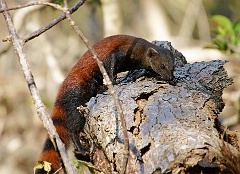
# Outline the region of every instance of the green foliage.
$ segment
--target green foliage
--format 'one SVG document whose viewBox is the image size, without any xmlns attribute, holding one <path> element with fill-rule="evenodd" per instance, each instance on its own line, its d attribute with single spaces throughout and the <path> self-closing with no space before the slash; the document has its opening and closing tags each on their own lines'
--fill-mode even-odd
<svg viewBox="0 0 240 174">
<path fill-rule="evenodd" d="M 97 172 L 103 174 L 103 172 L 102 172 L 98 169 L 89 163 L 85 161 L 79 160 L 73 160 L 73 163 L 76 168 L 81 172 L 83 172 L 81 167 L 80 164 L 81 164 L 87 167 L 92 174 L 96 173 Z"/>
<path fill-rule="evenodd" d="M 235 22 L 232 22 L 231 20 L 224 16 L 220 15 L 215 15 L 211 17 L 211 19 L 216 25 L 215 29 L 213 31 L 214 34 L 213 45 L 214 43 L 213 48 L 216 48 L 227 53 L 236 54 L 240 55 L 240 51 L 238 47 L 239 47 L 240 43 L 240 19 Z"/>
</svg>

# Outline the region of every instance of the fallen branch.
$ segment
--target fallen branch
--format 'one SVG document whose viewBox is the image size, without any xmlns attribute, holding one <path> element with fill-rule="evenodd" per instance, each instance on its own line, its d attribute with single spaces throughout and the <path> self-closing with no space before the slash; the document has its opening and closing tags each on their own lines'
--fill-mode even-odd
<svg viewBox="0 0 240 174">
<path fill-rule="evenodd" d="M 227 73 L 224 68 L 224 64 L 228 61 L 219 60 L 215 60 L 208 62 L 196 62 L 192 64 L 188 64 L 183 56 L 173 49 L 169 48 L 173 52 L 175 59 L 175 68 L 174 75 L 177 86 L 172 86 L 153 78 L 142 78 L 135 82 L 127 83 L 123 83 L 115 86 L 125 112 L 125 119 L 127 123 L 127 129 L 129 134 L 130 150 L 128 165 L 126 173 L 230 173 L 230 170 L 239 171 L 240 167 L 236 160 L 229 165 L 232 157 L 232 154 L 239 154 L 239 134 L 230 134 L 226 131 L 226 140 L 224 139 L 228 146 L 225 155 L 221 149 L 223 129 L 218 121 L 218 114 L 223 110 L 224 104 L 222 97 L 223 89 L 232 84 L 232 79 L 228 77 Z M 94 147 L 91 153 L 93 165 L 105 173 L 118 173 L 121 169 L 121 152 L 123 148 L 122 142 L 123 136 L 121 132 L 122 127 L 116 120 L 115 110 L 107 107 L 113 103 L 109 90 L 90 100 L 87 107 L 87 118 L 84 130 L 85 134 L 84 140 L 88 142 L 89 148 Z M 236 167 L 229 170 L 230 165 Z M 232 159 L 239 158 L 238 155 Z M 223 160 L 227 158 L 227 162 Z"/>
</svg>

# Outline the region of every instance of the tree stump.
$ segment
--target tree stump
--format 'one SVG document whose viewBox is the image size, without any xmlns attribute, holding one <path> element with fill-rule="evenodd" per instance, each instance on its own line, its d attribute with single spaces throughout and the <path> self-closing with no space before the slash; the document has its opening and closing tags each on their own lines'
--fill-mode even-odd
<svg viewBox="0 0 240 174">
<path fill-rule="evenodd" d="M 229 173 L 235 171 L 230 169 L 223 152 L 225 148 L 227 154 L 233 154 L 228 158 L 237 157 L 239 153 L 239 135 L 224 128 L 217 119 L 219 112 L 221 112 L 224 106 L 222 95 L 223 89 L 232 84 L 232 79 L 229 78 L 223 66 L 227 61 L 217 60 L 206 62 L 197 62 L 192 64 L 188 64 L 182 54 L 172 48 L 168 42 L 153 42 L 159 46 L 166 47 L 172 51 L 176 58 L 174 74 L 176 86 L 171 85 L 159 80 L 154 77 L 143 77 L 133 82 L 124 82 L 114 86 L 122 105 L 127 126 L 130 146 L 130 153 L 126 173 L 215 173 Z M 84 137 L 90 150 L 90 158 L 93 164 L 99 169 L 105 173 L 118 173 L 121 169 L 122 151 L 124 147 L 122 127 L 120 121 L 115 105 L 114 101 L 108 90 L 90 100 L 87 107 L 88 111 L 85 115 L 86 117 L 85 133 Z M 141 70 L 135 73 L 141 73 Z"/>
</svg>

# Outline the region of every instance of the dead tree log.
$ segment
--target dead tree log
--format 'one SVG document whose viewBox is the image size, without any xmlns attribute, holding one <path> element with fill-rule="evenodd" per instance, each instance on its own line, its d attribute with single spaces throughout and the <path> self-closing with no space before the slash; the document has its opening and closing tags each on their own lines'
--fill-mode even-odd
<svg viewBox="0 0 240 174">
<path fill-rule="evenodd" d="M 223 66 L 227 61 L 217 60 L 206 62 L 197 62 L 192 64 L 188 64 L 183 56 L 166 42 L 155 42 L 158 46 L 168 47 L 174 54 L 176 58 L 174 75 L 176 86 L 173 86 L 158 80 L 154 77 L 148 78 L 141 78 L 134 82 L 123 82 L 114 86 L 119 96 L 124 112 L 130 143 L 130 152 L 127 169 L 127 173 L 216 173 L 233 172 L 229 168 L 221 149 L 227 145 L 227 153 L 234 154 L 239 154 L 239 143 L 238 134 L 233 133 L 223 128 L 217 118 L 224 106 L 222 95 L 223 89 L 232 84 L 232 79 L 229 78 Z M 115 106 L 112 96 L 106 91 L 89 101 L 87 108 L 86 118 L 85 133 L 84 137 L 87 145 L 91 148 L 90 154 L 90 158 L 94 165 L 105 173 L 118 173 L 121 169 L 122 149 L 124 149 L 122 127 Z M 227 143 L 223 144 L 222 136 L 225 132 L 225 139 Z M 135 73 L 140 73 L 143 71 L 139 71 Z M 132 78 L 128 76 L 124 78 Z"/>
</svg>

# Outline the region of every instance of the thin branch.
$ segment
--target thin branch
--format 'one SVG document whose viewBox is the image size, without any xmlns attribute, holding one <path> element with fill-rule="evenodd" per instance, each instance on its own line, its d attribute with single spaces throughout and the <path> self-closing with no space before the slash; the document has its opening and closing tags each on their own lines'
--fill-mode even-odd
<svg viewBox="0 0 240 174">
<path fill-rule="evenodd" d="M 13 17 L 13 21 L 15 28 L 15 30 L 19 32 L 22 28 L 23 27 L 26 16 L 32 15 L 31 14 L 31 13 L 38 10 L 42 8 L 44 8 L 44 6 L 35 6 L 32 8 L 24 8 L 19 10 L 15 12 Z M 7 52 L 11 47 L 11 43 L 9 42 L 7 43 L 5 43 L 0 49 L 0 55 L 1 55 Z M 8 41 L 7 38 L 4 38 L 3 41 L 4 42 Z M 8 10 L 12 8 L 8 8 L 7 10 L 6 8 L 6 11 L 10 11 Z M 0 12 L 2 12 L 5 10 L 0 10 Z M 51 0 L 47 0 L 49 1 Z"/>
<path fill-rule="evenodd" d="M 51 21 L 51 22 L 46 25 L 42 27 L 38 30 L 32 33 L 28 36 L 23 38 L 24 43 L 28 42 L 29 41 L 38 36 L 44 32 L 48 30 L 66 18 L 65 14 L 63 14 L 61 15 L 55 19 Z M 76 11 L 79 7 L 83 5 L 86 0 L 79 0 L 74 6 L 69 9 L 71 10 L 69 10 L 71 14 Z"/>
<path fill-rule="evenodd" d="M 49 3 L 45 1 L 35 1 L 37 2 L 26 3 L 28 4 L 19 5 L 15 7 L 5 8 L 7 9 L 2 9 L 1 8 L 0 13 L 7 11 L 10 11 L 24 8 L 37 5 L 47 5 L 42 3 Z"/>
<path fill-rule="evenodd" d="M 19 38 L 14 27 L 11 16 L 10 16 L 9 12 L 5 11 L 4 10 L 3 14 L 9 31 L 10 37 L 17 55 L 18 55 L 20 64 L 29 88 L 32 98 L 34 104 L 37 109 L 37 112 L 45 127 L 53 143 L 55 138 L 56 142 L 56 143 L 61 156 L 65 167 L 67 172 L 70 174 L 74 174 L 74 168 L 72 164 L 70 162 L 66 151 L 65 146 L 61 140 L 58 135 L 51 119 L 47 113 L 45 105 L 43 104 L 41 99 L 32 74 L 24 51 L 23 45 L 24 45 L 23 41 Z M 1 5 L 3 10 L 7 8 L 7 6 L 5 0 L 1 0 Z"/>
<path fill-rule="evenodd" d="M 23 41 L 24 41 L 25 44 L 27 42 L 38 36 L 44 32 L 48 30 L 66 18 L 65 14 L 61 14 L 60 16 L 53 20 L 49 23 L 46 25 L 42 27 L 38 30 L 32 33 L 28 36 L 24 37 Z M 69 10 L 71 14 L 76 11 L 79 7 L 83 5 L 86 0 L 79 0 L 74 6 L 69 9 L 71 10 Z"/>
<path fill-rule="evenodd" d="M 114 88 L 110 79 L 107 73 L 105 67 L 104 69 L 103 63 L 98 57 L 96 52 L 90 44 L 88 40 L 82 32 L 78 26 L 76 26 L 74 21 L 71 17 L 67 4 L 67 0 L 64 0 L 64 7 L 63 11 L 65 14 L 69 22 L 72 27 L 76 32 L 78 35 L 84 42 L 90 52 L 92 53 L 93 57 L 96 61 L 102 74 L 105 81 L 105 86 L 106 84 L 110 91 L 114 99 L 120 118 L 123 130 L 124 138 L 124 147 L 122 165 L 122 171 L 119 172 L 123 174 L 127 171 L 126 170 L 128 161 L 129 153 L 129 138 L 128 138 L 126 122 L 124 116 L 121 104 L 119 99 Z"/>
<path fill-rule="evenodd" d="M 35 31 L 29 35 L 23 38 L 23 43 L 25 43 L 31 40 L 40 35 L 54 26 L 66 18 L 65 14 L 61 14 L 60 16 L 53 20 L 51 22 L 37 30 L 38 31 Z M 5 10 L 6 11 L 14 10 L 18 9 L 32 6 L 37 5 L 45 5 L 50 6 L 59 10 L 62 7 L 57 4 L 55 4 L 47 2 L 41 1 L 37 1 L 39 2 L 32 2 L 27 4 L 16 6 L 18 7 L 7 8 L 3 10 L 0 10 L 0 14 L 1 13 Z M 83 5 L 86 0 L 80 0 L 73 6 L 69 9 L 69 10 L 71 14 L 75 12 L 79 7 Z"/>
<path fill-rule="evenodd" d="M 64 0 L 65 7 L 63 8 L 59 5 L 47 2 L 35 2 L 13 8 L 5 9 L 8 10 L 12 10 L 26 7 L 36 5 L 47 5 L 62 11 L 65 14 L 63 14 L 45 26 L 34 32 L 28 36 L 21 40 L 21 47 L 25 43 L 34 38 L 38 36 L 58 23 L 67 17 L 70 23 L 70 24 L 84 42 L 89 50 L 93 55 L 93 57 L 96 61 L 99 67 L 105 81 L 105 83 L 113 96 L 115 102 L 120 116 L 121 122 L 123 128 L 124 140 L 124 147 L 122 166 L 123 166 L 122 171 L 119 172 L 121 173 L 125 173 L 127 165 L 129 153 L 129 141 L 127 131 L 126 123 L 124 117 L 122 108 L 119 100 L 115 90 L 109 77 L 103 65 L 103 62 L 99 60 L 95 51 L 87 39 L 81 31 L 78 26 L 75 25 L 75 23 L 71 17 L 70 14 L 77 10 L 85 1 L 86 0 L 79 1 L 70 9 L 68 9 L 66 0 Z M 34 82 L 32 78 L 33 83 L 30 84 L 33 84 L 28 86 L 32 94 L 32 92 L 30 86 L 34 86 L 36 87 Z M 59 137 L 56 133 L 55 137 L 57 141 L 57 145 L 58 143 L 58 139 Z M 41 107 L 37 107 L 39 111 L 40 108 L 44 108 L 45 107 L 42 103 Z M 71 173 L 71 171 L 68 171 L 66 163 L 64 162 L 67 172 Z M 63 157 L 60 150 L 60 153 L 63 159 L 64 161 Z M 48 121 L 52 124 L 51 120 L 48 120 Z M 20 40 L 18 37 L 18 41 Z M 40 116 L 41 118 L 41 113 Z"/>
</svg>

